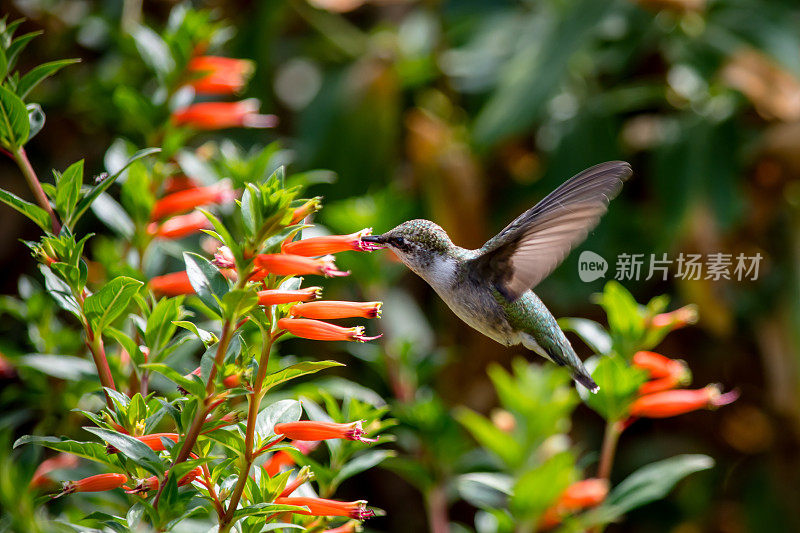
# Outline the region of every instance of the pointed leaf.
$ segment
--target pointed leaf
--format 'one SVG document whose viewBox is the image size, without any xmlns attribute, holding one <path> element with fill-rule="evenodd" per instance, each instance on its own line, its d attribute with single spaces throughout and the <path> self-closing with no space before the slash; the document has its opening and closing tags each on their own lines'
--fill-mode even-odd
<svg viewBox="0 0 800 533">
<path fill-rule="evenodd" d="M 263 390 L 266 391 L 278 385 L 301 376 L 315 373 L 330 367 L 339 366 L 346 366 L 341 363 L 329 360 L 323 361 L 313 361 L 297 363 L 266 376 L 263 385 Z"/>
<path fill-rule="evenodd" d="M 106 284 L 101 290 L 87 298 L 84 303 L 84 312 L 95 330 L 102 331 L 105 325 L 112 323 L 126 308 L 143 283 L 135 279 L 123 276 L 119 276 Z"/>
<path fill-rule="evenodd" d="M 15 195 L 3 189 L 0 189 L 0 201 L 10 206 L 33 221 L 46 232 L 51 231 L 50 218 L 47 212 L 39 206 L 22 199 Z"/>
<path fill-rule="evenodd" d="M 25 74 L 20 80 L 17 86 L 17 93 L 23 100 L 30 92 L 34 88 L 42 81 L 56 73 L 59 70 L 67 65 L 76 63 L 80 61 L 79 59 L 63 59 L 41 64 L 35 67 Z"/>
<path fill-rule="evenodd" d="M 30 128 L 27 109 L 22 99 L 3 86 L 0 86 L 0 143 L 10 151 L 13 152 L 18 148 L 24 145 L 29 136 Z"/>
</svg>

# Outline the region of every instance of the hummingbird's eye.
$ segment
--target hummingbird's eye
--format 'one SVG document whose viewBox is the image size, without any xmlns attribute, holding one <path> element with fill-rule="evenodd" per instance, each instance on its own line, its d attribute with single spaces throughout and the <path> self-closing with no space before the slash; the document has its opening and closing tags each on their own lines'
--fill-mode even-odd
<svg viewBox="0 0 800 533">
<path fill-rule="evenodd" d="M 395 237 L 391 237 L 388 241 L 390 245 L 400 248 L 403 248 L 406 243 L 406 239 L 404 237 L 396 236 Z"/>
</svg>

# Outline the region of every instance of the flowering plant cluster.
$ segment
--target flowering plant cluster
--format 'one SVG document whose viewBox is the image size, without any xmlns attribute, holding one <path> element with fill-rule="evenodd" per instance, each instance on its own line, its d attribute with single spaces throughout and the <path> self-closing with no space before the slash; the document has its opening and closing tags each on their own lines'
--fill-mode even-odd
<svg viewBox="0 0 800 533">
<path fill-rule="evenodd" d="M 651 351 L 669 332 L 696 322 L 697 313 L 692 305 L 666 313 L 667 298 L 658 296 L 642 307 L 618 282 L 610 281 L 596 299 L 606 312 L 609 323 L 608 332 L 597 322 L 580 318 L 567 318 L 560 321 L 563 328 L 578 335 L 597 353 L 586 362 L 601 389 L 596 395 L 581 393 L 583 401 L 606 420 L 606 428 L 594 476 L 585 476 L 587 460 L 579 458 L 583 450 L 568 439 L 572 413 L 579 402 L 578 394 L 569 386 L 569 376 L 560 369 L 549 366 L 539 367 L 517 360 L 511 374 L 496 366 L 489 371 L 503 408 L 495 411 L 489 418 L 463 408 L 456 417 L 489 454 L 499 461 L 499 471 L 472 472 L 458 476 L 457 485 L 460 495 L 483 510 L 475 517 L 478 532 L 545 531 L 561 526 L 568 531 L 599 531 L 607 524 L 619 519 L 630 510 L 665 496 L 685 475 L 713 467 L 713 459 L 704 455 L 690 454 L 680 455 L 643 466 L 615 485 L 611 486 L 613 461 L 620 434 L 638 418 L 661 418 L 724 405 L 737 400 L 737 391 L 722 393 L 718 384 L 695 390 L 681 389 L 692 380 L 686 363 Z"/>
<path fill-rule="evenodd" d="M 379 512 L 364 501 L 334 500 L 338 484 L 390 455 L 382 450 L 365 451 L 392 422 L 381 419 L 387 410 L 352 398 L 325 397 L 325 410 L 310 398 L 301 403 L 281 388 L 288 382 L 341 364 L 336 361 L 277 356 L 280 342 L 290 336 L 323 341 L 371 341 L 363 325 L 344 327 L 331 320 L 380 317 L 381 303 L 323 300 L 320 286 L 303 286 L 303 276 L 348 276 L 335 266 L 333 253 L 372 250 L 362 239 L 369 229 L 350 235 L 302 238 L 311 216 L 321 208 L 320 198 L 302 198 L 302 175 L 286 175 L 274 145 L 246 156 L 229 145 L 224 154 L 207 143 L 199 153 L 187 147 L 197 132 L 236 127 L 272 127 L 276 117 L 257 114 L 257 101 L 194 101 L 200 98 L 226 98 L 241 92 L 253 67 L 249 62 L 205 53 L 216 41 L 220 26 L 203 13 L 180 8 L 162 36 L 143 26 L 132 33 L 141 57 L 152 69 L 153 94 L 144 115 L 143 137 L 162 144 L 127 155 L 133 143 L 119 140 L 106 156 L 108 172 L 86 183 L 83 160 L 55 174 L 54 184 L 40 181 L 23 148 L 44 121 L 39 106 L 25 102 L 36 84 L 71 60 L 42 65 L 21 76 L 11 69 L 28 36 L 13 38 L 20 21 L 4 24 L 1 29 L 0 143 L 4 152 L 16 161 L 37 199 L 38 206 L 2 190 L 0 199 L 37 223 L 44 233 L 40 240 L 26 243 L 37 258 L 47 291 L 82 331 L 83 348 L 91 355 L 98 382 L 78 406 L 92 424 L 82 428 L 99 441 L 29 435 L 16 440 L 15 448 L 33 442 L 60 453 L 42 461 L 30 478 L 29 489 L 44 496 L 39 503 L 80 493 L 117 493 L 126 496 L 127 505 L 107 505 L 81 519 L 116 530 L 132 530 L 147 522 L 158 531 L 169 530 L 190 517 L 216 516 L 217 531 L 262 531 L 265 526 L 333 531 L 355 531 L 359 522 Z M 20 357 L 14 364 L 67 380 L 64 369 L 85 370 L 79 348 L 74 356 L 43 354 Z M 89 210 L 118 234 L 118 239 L 100 239 L 89 254 L 93 234 L 78 235 Z M 310 456 L 322 441 L 329 443 L 331 465 Z M 227 175 L 203 172 L 204 182 L 187 169 L 199 165 Z M 180 370 L 199 348 L 201 356 L 193 371 Z M 36 520 L 16 526 L 27 531 L 43 530 Z M 82 477 L 68 474 L 76 469 L 102 472 Z M 99 466 L 84 469 L 78 457 Z M 58 489 L 55 473 L 68 478 Z M 110 193 L 119 185 L 119 203 Z"/>
</svg>

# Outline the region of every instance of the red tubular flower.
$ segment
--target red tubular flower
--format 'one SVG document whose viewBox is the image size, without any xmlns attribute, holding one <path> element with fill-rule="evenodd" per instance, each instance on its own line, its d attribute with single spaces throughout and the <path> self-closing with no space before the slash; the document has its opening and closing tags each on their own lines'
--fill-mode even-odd
<svg viewBox="0 0 800 533">
<path fill-rule="evenodd" d="M 42 488 L 52 483 L 53 481 L 48 474 L 57 469 L 66 469 L 77 468 L 79 461 L 77 456 L 67 453 L 62 452 L 57 455 L 43 461 L 36 469 L 30 483 L 30 488 Z"/>
<path fill-rule="evenodd" d="M 556 503 L 546 510 L 540 522 L 540 529 L 549 529 L 561 523 L 563 516 L 590 507 L 596 506 L 604 501 L 609 491 L 609 485 L 607 480 L 596 478 L 592 478 L 573 483 L 560 495 Z"/>
<path fill-rule="evenodd" d="M 198 94 L 230 94 L 240 92 L 244 87 L 253 70 L 252 62 L 246 60 L 214 56 L 202 56 L 191 59 L 187 67 L 190 73 L 198 74 L 201 76 L 189 82 Z"/>
<path fill-rule="evenodd" d="M 289 313 L 294 316 L 301 316 L 306 318 L 321 319 L 333 319 L 358 317 L 367 318 L 380 318 L 382 302 L 361 302 L 339 301 L 320 301 L 318 302 L 303 303 L 292 306 Z"/>
<path fill-rule="evenodd" d="M 269 274 L 274 274 L 280 276 L 302 275 L 311 274 L 323 275 L 327 277 L 342 276 L 346 276 L 350 273 L 337 270 L 332 258 L 328 258 L 312 259 L 304 256 L 289 254 L 262 254 L 255 257 L 255 263 L 264 275 Z"/>
<path fill-rule="evenodd" d="M 374 512 L 366 507 L 366 501 L 362 500 L 349 502 L 307 497 L 277 497 L 274 502 L 279 505 L 286 505 L 303 506 L 308 507 L 310 511 L 291 511 L 295 513 L 313 516 L 343 516 L 362 520 L 374 516 Z"/>
<path fill-rule="evenodd" d="M 258 292 L 258 304 L 264 306 L 276 305 L 297 302 L 307 302 L 318 299 L 321 296 L 322 288 L 315 286 L 313 287 L 308 287 L 296 290 L 266 290 Z"/>
<path fill-rule="evenodd" d="M 175 433 L 155 433 L 137 437 L 133 437 L 150 447 L 154 451 L 162 451 L 166 449 L 162 440 L 163 437 L 177 443 L 179 435 Z M 119 450 L 110 444 L 106 448 L 106 452 L 109 454 L 114 454 L 119 452 Z"/>
<path fill-rule="evenodd" d="M 377 442 L 378 439 L 372 439 L 364 437 L 363 421 L 359 421 L 348 423 L 318 422 L 313 421 L 300 421 L 296 422 L 275 424 L 274 431 L 277 434 L 281 434 L 291 439 L 306 441 L 315 441 L 333 439 L 343 439 L 364 442 Z"/>
<path fill-rule="evenodd" d="M 203 187 L 197 187 L 173 193 L 166 196 L 157 201 L 151 214 L 151 219 L 155 221 L 173 215 L 189 211 L 201 206 L 212 204 L 218 204 L 230 202 L 235 198 L 235 193 L 232 189 L 229 181 L 224 180 L 214 185 Z"/>
<path fill-rule="evenodd" d="M 270 477 L 274 476 L 279 473 L 282 467 L 293 465 L 295 462 L 291 455 L 284 451 L 277 451 L 272 456 L 268 462 L 264 464 L 263 468 Z M 319 445 L 319 441 L 294 441 L 290 443 L 301 453 L 306 455 L 315 449 Z"/>
<path fill-rule="evenodd" d="M 349 328 L 339 326 L 318 320 L 304 319 L 297 319 L 283 318 L 278 321 L 278 327 L 287 331 L 298 337 L 315 340 L 334 341 L 340 340 L 365 342 L 376 339 L 381 337 L 381 335 L 370 337 L 364 336 L 364 327 L 360 326 Z"/>
<path fill-rule="evenodd" d="M 313 237 L 283 244 L 282 251 L 287 254 L 292 254 L 304 256 L 321 256 L 349 250 L 362 251 L 367 251 L 375 249 L 374 245 L 362 241 L 362 237 L 371 234 L 372 228 L 367 228 L 358 232 L 346 235 L 334 235 Z"/>
<path fill-rule="evenodd" d="M 248 99 L 237 102 L 206 102 L 196 103 L 173 113 L 172 119 L 176 125 L 189 126 L 199 130 L 214 130 L 238 127 L 261 128 L 268 128 L 276 126 L 278 120 L 275 115 L 268 115 L 258 114 L 259 102 L 255 99 Z"/>
<path fill-rule="evenodd" d="M 731 403 L 737 399 L 739 395 L 738 391 L 733 390 L 723 395 L 719 385 L 710 385 L 702 389 L 694 390 L 669 390 L 646 395 L 640 397 L 634 401 L 630 408 L 630 415 L 635 417 L 662 418 L 674 416 L 701 409 L 718 407 Z"/>
<path fill-rule="evenodd" d="M 186 271 L 181 271 L 154 277 L 149 282 L 150 289 L 157 294 L 167 296 L 174 296 L 186 294 L 194 294 L 195 291 L 190 282 Z"/>
<path fill-rule="evenodd" d="M 669 327 L 672 329 L 677 329 L 697 322 L 698 316 L 697 307 L 694 305 L 688 305 L 671 312 L 658 314 L 651 319 L 650 325 L 655 328 Z"/>
<path fill-rule="evenodd" d="M 119 487 L 129 480 L 126 475 L 115 473 L 105 473 L 81 479 L 81 480 L 65 482 L 63 489 L 60 495 L 68 494 L 76 492 L 99 492 L 111 490 Z"/>
<path fill-rule="evenodd" d="M 640 395 L 650 394 L 656 392 L 672 389 L 680 385 L 685 385 L 691 382 L 691 373 L 686 364 L 682 361 L 671 359 L 654 352 L 640 351 L 633 356 L 633 365 L 647 371 L 651 377 L 656 379 L 647 382 L 642 385 L 639 390 Z"/>
<path fill-rule="evenodd" d="M 182 174 L 169 177 L 165 182 L 163 188 L 164 193 L 168 194 L 199 187 L 200 186 L 196 180 Z"/>
<path fill-rule="evenodd" d="M 204 229 L 210 229 L 212 226 L 210 222 L 202 212 L 198 211 L 194 211 L 188 214 L 177 216 L 170 218 L 161 224 L 154 222 L 148 225 L 147 232 L 155 237 L 167 239 L 179 239 L 199 232 Z"/>
</svg>

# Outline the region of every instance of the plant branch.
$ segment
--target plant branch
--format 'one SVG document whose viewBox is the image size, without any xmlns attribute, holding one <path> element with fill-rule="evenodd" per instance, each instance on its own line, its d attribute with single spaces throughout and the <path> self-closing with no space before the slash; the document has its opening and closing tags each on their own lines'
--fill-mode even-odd
<svg viewBox="0 0 800 533">
<path fill-rule="evenodd" d="M 109 389 L 117 390 L 107 360 L 101 335 L 95 334 L 87 323 L 86 330 L 88 339 L 86 343 L 92 355 L 98 374 L 102 386 Z M 106 398 L 106 402 L 109 408 L 113 409 L 113 404 L 107 392 L 104 391 Z"/>
<path fill-rule="evenodd" d="M 242 495 L 255 457 L 254 452 L 255 428 L 261 401 L 264 394 L 262 390 L 268 366 L 270 354 L 275 338 L 272 333 L 267 331 L 262 326 L 262 349 L 259 362 L 259 366 L 252 392 L 248 397 L 248 412 L 243 462 L 236 485 L 233 492 L 223 520 L 219 526 L 220 533 L 227 533 L 230 529 L 233 517 Z"/>
<path fill-rule="evenodd" d="M 206 388 L 206 396 L 198 407 L 195 417 L 189 430 L 186 434 L 184 442 L 178 455 L 173 463 L 173 467 L 178 464 L 186 460 L 189 456 L 196 442 L 209 411 L 209 405 L 214 393 L 217 369 L 222 363 L 233 333 L 233 325 L 231 320 L 226 320 L 223 325 L 222 335 L 217 347 L 217 352 L 215 356 L 215 362 L 209 374 L 208 381 Z M 159 500 L 164 488 L 167 484 L 167 479 L 170 473 L 167 473 L 167 477 L 162 484 L 161 484 L 154 500 L 154 507 L 157 508 Z"/>
<path fill-rule="evenodd" d="M 31 164 L 23 147 L 20 147 L 12 153 L 12 157 L 20 169 L 36 199 L 37 203 L 50 215 L 54 235 L 58 235 L 61 229 L 61 225 L 52 207 L 41 186 L 41 184 Z"/>
<path fill-rule="evenodd" d="M 609 480 L 611 473 L 616 449 L 619 437 L 621 433 L 620 424 L 615 421 L 609 421 L 606 426 L 602 445 L 600 461 L 598 469 L 598 477 L 602 479 Z"/>
</svg>

